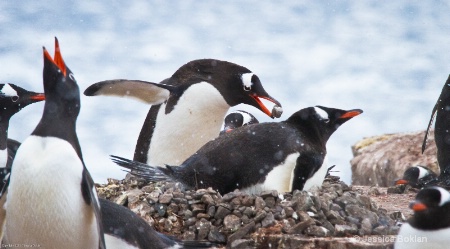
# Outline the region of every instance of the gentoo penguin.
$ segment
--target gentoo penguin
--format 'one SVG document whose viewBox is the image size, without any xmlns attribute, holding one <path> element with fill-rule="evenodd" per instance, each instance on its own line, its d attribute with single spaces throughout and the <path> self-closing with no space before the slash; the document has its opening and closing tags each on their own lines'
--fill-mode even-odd
<svg viewBox="0 0 450 249">
<path fill-rule="evenodd" d="M 225 117 L 224 122 L 224 128 L 221 132 L 221 134 L 226 133 L 224 132 L 229 132 L 234 129 L 240 127 L 253 124 L 257 124 L 260 122 L 250 113 L 242 110 L 238 110 L 230 113 Z"/>
<path fill-rule="evenodd" d="M 273 122 L 246 126 L 225 134 L 206 144 L 178 167 L 167 166 L 158 168 L 141 163 L 114 156 L 112 156 L 114 162 L 131 170 L 134 174 L 153 181 L 172 179 L 192 188 L 204 188 L 211 187 L 223 194 L 230 192 L 238 188 L 249 193 L 258 193 L 264 190 L 277 190 L 281 192 L 289 192 L 296 189 L 301 190 L 307 190 L 315 186 L 321 186 L 328 169 L 326 165 L 326 143 L 329 138 L 338 127 L 350 119 L 362 113 L 362 110 L 357 109 L 348 111 L 320 106 L 303 109 L 295 113 L 285 121 L 277 123 Z"/>
<path fill-rule="evenodd" d="M 436 118 L 434 135 L 437 149 L 437 160 L 440 168 L 439 183 L 442 187 L 450 188 L 450 153 L 447 152 L 450 150 L 450 75 L 444 85 L 440 95 L 432 111 L 430 121 L 426 131 L 422 147 L 422 154 L 425 149 L 427 141 L 427 137 L 434 119 Z"/>
<path fill-rule="evenodd" d="M 405 170 L 403 177 L 395 182 L 396 185 L 405 184 L 409 185 L 415 188 L 420 188 L 418 189 L 428 186 L 432 186 L 436 184 L 437 180 L 437 175 L 427 167 L 419 165 L 408 168 L 409 169 Z"/>
<path fill-rule="evenodd" d="M 230 107 L 244 103 L 255 107 L 272 117 L 279 117 L 282 112 L 281 104 L 269 95 L 263 87 L 258 76 L 245 67 L 230 62 L 211 59 L 202 59 L 189 62 L 181 67 L 169 78 L 157 83 L 135 80 L 109 80 L 93 84 L 85 90 L 84 94 L 88 96 L 105 95 L 111 95 L 133 97 L 153 105 L 149 111 L 138 138 L 134 154 L 134 160 L 152 165 L 179 165 L 207 142 L 218 136 L 226 113 Z M 261 101 L 262 98 L 275 103 L 273 111 L 269 110 Z"/>
<path fill-rule="evenodd" d="M 14 140 L 8 138 L 8 130 L 10 118 L 15 114 L 28 105 L 37 102 L 44 100 L 45 98 L 43 93 L 39 93 L 28 91 L 16 85 L 7 83 L 5 84 L 1 83 L 0 86 L 0 169 L 0 189 L 3 189 L 6 181 L 5 177 L 10 174 L 10 168 L 17 148 L 20 143 Z M 1 192 L 0 195 L 1 197 L 3 192 Z"/>
<path fill-rule="evenodd" d="M 394 246 L 395 249 L 440 249 L 449 248 L 450 242 L 450 193 L 446 190 L 440 187 L 428 187 L 419 191 L 415 199 L 415 201 L 410 204 L 410 207 L 414 212 L 413 216 L 405 223 L 401 227 Z"/>
<path fill-rule="evenodd" d="M 8 134 L 9 122 L 12 116 L 18 112 L 27 105 L 44 100 L 45 98 L 43 93 L 37 93 L 26 90 L 13 84 L 5 83 L 7 84 L 0 84 L 0 241 L 3 236 L 3 230 L 6 212 L 5 211 L 4 206 L 6 199 L 6 193 L 8 185 L 12 162 L 20 143 L 15 140 L 8 139 Z"/>
<path fill-rule="evenodd" d="M 175 249 L 202 248 L 209 248 L 213 247 L 212 243 L 199 241 L 180 241 L 157 232 L 145 221 L 136 214 L 127 208 L 107 200 L 99 198 L 102 214 L 102 222 L 105 229 L 105 240 L 108 249 L 162 249 L 171 248 Z"/>
<path fill-rule="evenodd" d="M 44 60 L 43 79 L 45 96 L 46 100 L 42 117 L 38 125 L 29 137 L 22 143 L 17 152 L 13 163 L 7 197 L 6 212 L 5 238 L 8 244 L 32 245 L 38 245 L 44 248 L 105 248 L 99 205 L 93 181 L 83 162 L 82 155 L 76 132 L 76 120 L 80 110 L 80 100 L 79 89 L 73 74 L 66 65 L 62 57 L 57 39 L 55 37 L 55 53 L 53 59 L 44 47 Z"/>
</svg>

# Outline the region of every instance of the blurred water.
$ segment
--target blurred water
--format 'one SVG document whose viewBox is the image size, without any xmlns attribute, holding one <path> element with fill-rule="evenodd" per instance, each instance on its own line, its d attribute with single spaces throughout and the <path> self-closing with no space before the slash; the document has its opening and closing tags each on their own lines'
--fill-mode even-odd
<svg viewBox="0 0 450 249">
<path fill-rule="evenodd" d="M 450 7 L 447 1 L 260 1 L 132 1 L 27 1 L 0 1 L 0 81 L 14 83 L 36 91 L 42 90 L 42 45 L 53 52 L 53 37 L 58 36 L 66 63 L 75 74 L 82 91 L 93 82 L 116 78 L 139 79 L 158 82 L 168 77 L 180 66 L 193 59 L 212 58 L 231 61 L 247 67 L 258 75 L 267 91 L 284 105 L 283 120 L 299 109 L 309 106 L 321 105 L 345 109 L 362 108 L 364 113 L 345 124 L 332 136 L 328 144 L 329 164 L 336 164 L 341 176 L 349 183 L 350 177 L 349 161 L 352 156 L 350 146 L 364 137 L 387 133 L 415 131 L 425 129 L 432 108 L 449 73 L 450 56 Z M 136 140 L 149 106 L 129 99 L 83 97 L 81 112 L 77 128 L 86 164 L 95 180 L 102 182 L 108 177 L 120 178 L 125 174 L 108 160 L 109 153 L 132 158 Z M 13 118 L 9 136 L 21 141 L 31 132 L 39 120 L 43 107 L 43 103 L 28 107 Z M 272 121 L 253 107 L 239 106 L 233 109 L 244 109 L 253 113 L 261 121 Z"/>
</svg>

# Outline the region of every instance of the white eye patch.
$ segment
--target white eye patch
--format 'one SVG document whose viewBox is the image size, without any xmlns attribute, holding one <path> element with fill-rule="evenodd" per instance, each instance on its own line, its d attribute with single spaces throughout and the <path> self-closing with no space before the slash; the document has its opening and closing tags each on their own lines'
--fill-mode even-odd
<svg viewBox="0 0 450 249">
<path fill-rule="evenodd" d="M 246 73 L 242 75 L 241 78 L 244 88 L 244 90 L 250 90 L 253 84 L 251 80 L 254 74 L 252 73 Z"/>
<path fill-rule="evenodd" d="M 419 174 L 418 179 L 420 179 L 430 174 L 428 173 L 430 172 L 426 171 L 428 170 L 422 167 L 418 166 L 417 167 L 419 170 Z"/>
<path fill-rule="evenodd" d="M 248 113 L 240 111 L 236 111 L 232 113 L 238 113 L 242 115 L 243 119 L 243 125 L 246 124 L 248 124 L 251 120 L 252 118 Z"/>
<path fill-rule="evenodd" d="M 450 193 L 445 189 L 438 187 L 434 188 L 440 191 L 441 197 L 440 201 L 439 206 L 443 206 L 445 203 L 450 202 Z"/>
<path fill-rule="evenodd" d="M 317 107 L 314 107 L 314 108 L 316 112 L 322 120 L 328 120 L 329 118 L 328 113 L 322 109 Z"/>
<path fill-rule="evenodd" d="M 1 94 L 2 94 L 9 97 L 14 97 L 18 96 L 17 92 L 9 85 L 11 84 L 5 84 L 1 90 Z"/>
</svg>

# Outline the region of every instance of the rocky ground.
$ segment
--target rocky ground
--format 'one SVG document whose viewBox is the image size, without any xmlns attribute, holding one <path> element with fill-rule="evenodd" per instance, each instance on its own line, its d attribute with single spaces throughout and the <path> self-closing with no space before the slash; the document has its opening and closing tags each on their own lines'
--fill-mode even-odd
<svg viewBox="0 0 450 249">
<path fill-rule="evenodd" d="M 129 208 L 143 218 L 158 231 L 185 240 L 207 240 L 231 248 L 392 248 L 392 244 L 402 222 L 411 215 L 408 205 L 415 195 L 414 190 L 401 188 L 380 188 L 364 186 L 349 186 L 340 181 L 338 177 L 328 177 L 321 188 L 310 192 L 298 191 L 291 193 L 279 193 L 275 191 L 266 191 L 257 196 L 245 194 L 237 190 L 222 196 L 212 189 L 184 190 L 180 184 L 171 182 L 159 183 L 148 183 L 128 175 L 124 180 L 109 180 L 108 184 L 96 186 L 100 197 L 110 199 Z"/>
</svg>

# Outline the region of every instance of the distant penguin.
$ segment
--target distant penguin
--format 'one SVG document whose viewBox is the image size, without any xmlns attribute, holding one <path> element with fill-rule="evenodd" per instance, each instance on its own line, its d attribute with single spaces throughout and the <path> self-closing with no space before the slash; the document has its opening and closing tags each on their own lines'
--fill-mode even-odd
<svg viewBox="0 0 450 249">
<path fill-rule="evenodd" d="M 410 204 L 410 207 L 414 212 L 413 216 L 405 223 L 401 227 L 394 246 L 395 249 L 440 249 L 449 248 L 450 242 L 450 193 L 445 189 L 438 187 L 429 187 L 421 190 L 416 196 L 415 201 Z"/>
<path fill-rule="evenodd" d="M 12 162 L 20 143 L 15 140 L 8 139 L 8 134 L 9 122 L 12 116 L 28 105 L 37 102 L 44 100 L 45 98 L 43 93 L 37 93 L 26 90 L 13 84 L 0 84 L 0 242 L 3 235 L 3 230 L 6 213 L 4 207 L 11 169 Z"/>
<path fill-rule="evenodd" d="M 258 193 L 264 190 L 277 190 L 281 192 L 289 192 L 296 189 L 301 190 L 307 190 L 315 186 L 321 186 L 328 169 L 326 165 L 326 144 L 330 136 L 345 122 L 362 113 L 362 110 L 357 109 L 348 111 L 320 106 L 303 109 L 295 113 L 285 121 L 277 123 L 265 123 L 246 126 L 225 134 L 206 144 L 178 167 L 155 167 L 118 157 L 112 156 L 113 161 L 121 166 L 132 170 L 133 174 L 140 176 L 152 181 L 166 180 L 171 179 L 192 188 L 204 188 L 211 187 L 223 194 L 230 192 L 238 188 L 245 192 L 252 193 Z"/>
<path fill-rule="evenodd" d="M 435 128 L 434 134 L 437 151 L 437 160 L 440 168 L 439 183 L 442 187 L 450 188 L 450 153 L 448 153 L 450 150 L 450 75 L 444 85 L 440 95 L 432 111 L 431 117 L 425 135 L 422 147 L 422 153 L 426 149 L 427 137 L 429 133 L 435 117 L 436 117 Z"/>
<path fill-rule="evenodd" d="M 38 245 L 44 248 L 105 248 L 104 238 L 99 204 L 93 181 L 83 162 L 82 155 L 76 132 L 76 122 L 80 109 L 80 98 L 79 89 L 73 74 L 63 60 L 57 39 L 55 37 L 55 53 L 53 59 L 44 47 L 44 65 L 43 74 L 44 90 L 46 99 L 42 118 L 33 132 L 20 146 L 13 162 L 7 198 L 6 209 L 5 241 L 9 244 L 28 245 Z"/>
<path fill-rule="evenodd" d="M 180 241 L 157 232 L 144 220 L 127 208 L 107 200 L 103 199 L 99 199 L 103 218 L 102 221 L 105 232 L 105 240 L 108 249 L 156 249 L 177 248 L 181 249 L 198 248 L 213 248 L 212 244 L 208 242 L 196 241 Z"/>
<path fill-rule="evenodd" d="M 84 94 L 88 96 L 109 95 L 132 97 L 142 100 L 152 105 L 145 120 L 138 139 L 134 154 L 134 160 L 152 165 L 179 165 L 202 146 L 219 135 L 223 120 L 230 107 L 242 104 L 252 105 L 271 117 L 279 117 L 282 112 L 281 104 L 265 91 L 258 76 L 245 67 L 230 62 L 211 59 L 201 59 L 189 62 L 181 67 L 169 78 L 157 83 L 135 80 L 109 80 L 93 84 L 85 90 Z M 261 98 L 276 103 L 272 112 L 262 103 Z"/>
<path fill-rule="evenodd" d="M 436 184 L 437 180 L 437 175 L 427 167 L 419 165 L 408 168 L 409 169 L 405 170 L 403 177 L 395 182 L 396 185 L 404 184 L 405 185 L 409 185 L 415 188 L 419 188 L 420 189 L 427 186 L 432 186 Z"/>
<path fill-rule="evenodd" d="M 242 110 L 238 110 L 230 113 L 225 117 L 224 122 L 224 128 L 221 132 L 221 134 L 231 131 L 236 128 L 248 125 L 254 124 L 258 124 L 260 122 L 250 113 Z"/>
</svg>

